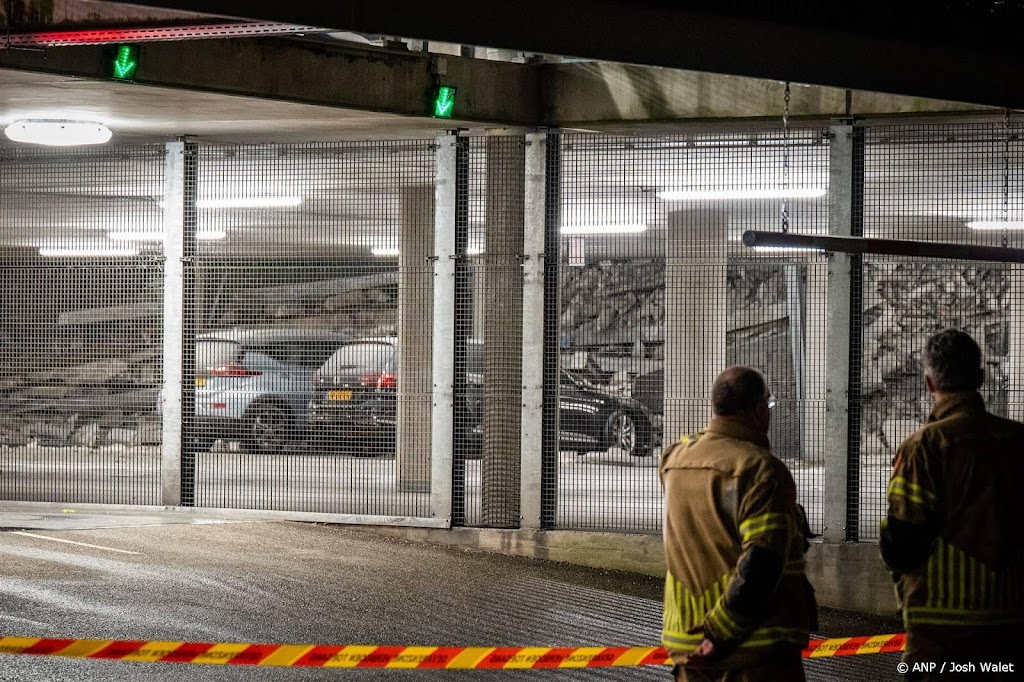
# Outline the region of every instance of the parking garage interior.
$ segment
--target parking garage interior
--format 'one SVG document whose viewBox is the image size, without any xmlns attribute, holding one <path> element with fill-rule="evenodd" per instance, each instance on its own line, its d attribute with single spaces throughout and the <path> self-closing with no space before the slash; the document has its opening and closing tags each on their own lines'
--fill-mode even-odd
<svg viewBox="0 0 1024 682">
<path fill-rule="evenodd" d="M 286 518 L 403 528 L 481 545 L 506 543 L 526 554 L 566 537 L 614 538 L 629 567 L 658 575 L 662 504 L 656 464 L 663 445 L 702 428 L 710 414 L 708 387 L 721 368 L 742 362 L 764 371 L 778 400 L 771 435 L 774 450 L 792 469 L 817 542 L 811 554 L 826 604 L 880 611 L 891 597 L 874 549 L 894 450 L 928 412 L 918 353 L 929 332 L 949 325 L 971 331 L 983 348 L 989 409 L 1019 419 L 1024 411 L 1021 265 L 1012 262 L 750 249 L 740 239 L 747 230 L 1019 248 L 1022 211 L 1020 122 L 1009 108 L 837 87 L 464 45 L 305 24 L 286 25 L 68 0 L 49 17 L 5 16 L 17 39 L 0 53 L 0 123 L 57 118 L 99 120 L 114 132 L 109 144 L 46 148 L 0 138 L 0 382 L 0 499 L 12 503 L 116 505 L 272 512 Z M 149 27 L 133 82 L 104 77 L 105 56 L 121 39 L 73 36 L 103 27 Z M 452 120 L 429 116 L 427 96 L 441 83 L 458 85 Z M 567 560 L 603 561 L 563 550 Z"/>
</svg>

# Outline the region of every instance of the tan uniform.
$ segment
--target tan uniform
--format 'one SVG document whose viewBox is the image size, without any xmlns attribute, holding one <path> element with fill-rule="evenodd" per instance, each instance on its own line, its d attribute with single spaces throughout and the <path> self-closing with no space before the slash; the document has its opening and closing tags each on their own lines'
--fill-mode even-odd
<svg viewBox="0 0 1024 682">
<path fill-rule="evenodd" d="M 778 680 L 803 679 L 800 657 L 816 618 L 813 590 L 806 578 L 802 526 L 803 516 L 797 506 L 795 484 L 786 466 L 771 454 L 766 436 L 732 421 L 714 417 L 705 431 L 684 438 L 664 453 L 660 470 L 665 499 L 664 540 L 668 569 L 665 588 L 663 644 L 677 663 L 696 649 L 706 634 L 720 651 L 735 650 L 713 667 L 719 671 L 764 668 L 766 678 Z M 692 670 L 691 679 L 709 679 L 708 671 Z M 780 676 L 778 662 L 786 664 L 792 674 Z M 732 676 L 728 679 L 759 679 L 759 675 Z"/>
<path fill-rule="evenodd" d="M 897 595 L 908 632 L 906 661 L 975 661 L 982 657 L 1007 661 L 1016 656 L 1024 626 L 1024 537 L 1020 531 L 1024 516 L 1024 425 L 987 413 L 980 393 L 970 391 L 950 394 L 934 406 L 926 425 L 905 441 L 898 451 L 888 489 L 888 514 L 882 525 L 880 548 L 884 559 L 897 578 Z"/>
</svg>

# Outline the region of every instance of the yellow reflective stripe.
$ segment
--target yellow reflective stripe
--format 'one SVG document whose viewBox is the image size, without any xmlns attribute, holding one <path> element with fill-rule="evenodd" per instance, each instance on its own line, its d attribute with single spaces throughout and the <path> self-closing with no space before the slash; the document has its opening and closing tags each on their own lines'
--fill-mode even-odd
<svg viewBox="0 0 1024 682">
<path fill-rule="evenodd" d="M 927 607 L 907 607 L 905 611 L 908 622 L 916 624 L 961 625 L 979 626 L 993 624 L 1024 623 L 1024 617 L 1016 610 L 963 610 L 951 608 Z"/>
<path fill-rule="evenodd" d="M 723 602 L 720 602 L 716 610 L 719 619 L 729 628 L 730 632 L 733 636 L 738 635 L 743 629 L 740 624 L 736 621 L 728 611 Z"/>
<path fill-rule="evenodd" d="M 687 633 L 673 632 L 663 632 L 662 637 L 662 643 L 668 648 L 674 645 L 689 647 L 697 647 L 703 640 L 703 635 L 692 635 Z"/>
<path fill-rule="evenodd" d="M 933 510 L 936 499 L 936 494 L 926 490 L 919 485 L 897 476 L 892 478 L 889 483 L 887 489 L 887 494 L 905 497 L 911 501 L 924 506 Z"/>
<path fill-rule="evenodd" d="M 967 571 L 966 567 L 967 563 L 965 554 L 961 552 L 959 554 L 959 596 L 959 607 L 962 611 L 966 606 L 965 601 L 968 584 Z"/>
<path fill-rule="evenodd" d="M 760 516 L 749 519 L 741 523 L 739 528 L 743 542 L 749 541 L 752 537 L 772 530 L 788 528 L 788 518 L 786 514 L 775 512 L 771 512 Z"/>
<path fill-rule="evenodd" d="M 773 627 L 769 628 L 762 628 L 755 630 L 745 642 L 740 645 L 741 648 L 776 645 L 781 642 L 786 643 L 790 643 L 801 647 L 805 646 L 808 638 L 808 631 L 801 628 L 794 628 Z"/>
<path fill-rule="evenodd" d="M 946 574 L 946 580 L 944 606 L 952 606 L 955 599 L 956 586 L 954 573 L 955 569 L 954 555 L 951 547 L 947 546 L 944 553 L 944 563 Z"/>
</svg>

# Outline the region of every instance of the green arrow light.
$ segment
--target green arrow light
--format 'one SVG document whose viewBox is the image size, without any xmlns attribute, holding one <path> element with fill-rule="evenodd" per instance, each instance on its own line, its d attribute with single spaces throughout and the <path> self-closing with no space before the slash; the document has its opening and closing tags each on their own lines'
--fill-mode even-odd
<svg viewBox="0 0 1024 682">
<path fill-rule="evenodd" d="M 453 111 L 455 102 L 456 88 L 447 86 L 438 86 L 435 94 L 433 110 L 433 116 L 439 118 L 451 118 Z"/>
<path fill-rule="evenodd" d="M 133 80 L 138 64 L 138 48 L 130 45 L 120 45 L 117 49 L 115 57 L 112 64 L 112 74 L 113 78 L 121 80 Z"/>
</svg>

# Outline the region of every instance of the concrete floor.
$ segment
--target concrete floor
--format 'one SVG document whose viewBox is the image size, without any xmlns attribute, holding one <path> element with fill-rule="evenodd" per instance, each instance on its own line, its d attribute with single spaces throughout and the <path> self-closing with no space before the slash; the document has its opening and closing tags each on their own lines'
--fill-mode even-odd
<svg viewBox="0 0 1024 682">
<path fill-rule="evenodd" d="M 237 522 L 186 512 L 136 514 L 33 512 L 22 507 L 5 512 L 0 505 L 0 634 L 11 636 L 351 644 L 503 646 L 657 645 L 660 631 L 661 581 L 651 577 L 405 542 L 345 527 L 285 522 Z M 123 680 L 337 680 L 338 671 L 290 668 L 249 669 L 0 655 L 0 680 L 73 680 L 80 682 Z M 665 667 L 571 671 L 345 671 L 345 679 L 548 679 L 667 680 Z M 809 680 L 896 679 L 894 654 L 808 662 Z M 895 620 L 830 611 L 823 612 L 821 633 L 827 637 L 898 632 Z"/>
</svg>

